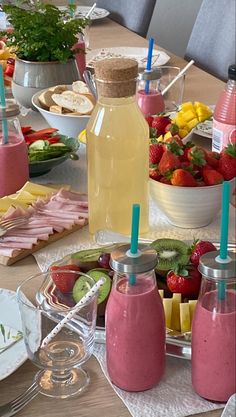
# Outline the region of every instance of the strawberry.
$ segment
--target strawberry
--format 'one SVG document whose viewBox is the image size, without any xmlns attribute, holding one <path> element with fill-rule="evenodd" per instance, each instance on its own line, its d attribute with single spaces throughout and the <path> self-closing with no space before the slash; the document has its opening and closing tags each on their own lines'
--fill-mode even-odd
<svg viewBox="0 0 236 417">
<path fill-rule="evenodd" d="M 158 168 L 161 175 L 165 175 L 166 174 L 170 171 L 172 171 L 180 167 L 180 161 L 178 157 L 170 151 L 169 150 L 165 150 L 163 154 L 159 163 L 159 164 Z"/>
<path fill-rule="evenodd" d="M 164 143 L 164 149 L 167 150 L 171 151 L 174 154 L 178 156 L 182 156 L 184 152 L 182 148 L 183 148 L 183 144 L 181 140 L 179 138 L 178 140 L 174 137 L 173 137 L 166 139 L 166 141 Z"/>
<path fill-rule="evenodd" d="M 197 186 L 197 183 L 195 179 L 191 174 L 189 171 L 185 170 L 180 168 L 181 169 L 176 169 L 173 173 L 172 177 L 171 178 L 171 184 L 175 186 L 193 187 Z"/>
<path fill-rule="evenodd" d="M 159 182 L 166 184 L 171 185 L 171 181 L 167 178 L 164 176 L 162 176 L 159 180 Z"/>
<path fill-rule="evenodd" d="M 223 175 L 219 172 L 213 169 L 204 168 L 202 172 L 203 179 L 205 183 L 207 186 L 216 185 L 221 183 L 225 180 L 224 179 Z"/>
<path fill-rule="evenodd" d="M 157 131 L 157 135 L 161 135 L 165 133 L 165 128 L 171 121 L 172 120 L 168 117 L 160 116 L 155 116 L 152 122 L 152 128 L 155 128 Z"/>
<path fill-rule="evenodd" d="M 153 117 L 151 116 L 146 116 L 145 118 L 150 128 L 151 126 L 152 128 Z"/>
<path fill-rule="evenodd" d="M 149 169 L 149 177 L 157 181 L 158 179 L 159 181 L 160 175 L 160 174 L 157 168 L 157 165 L 152 165 L 154 166 L 150 166 Z"/>
<path fill-rule="evenodd" d="M 200 148 L 196 146 L 192 147 L 191 147 L 188 152 L 188 156 L 187 154 L 189 161 L 191 161 L 194 165 L 198 166 L 202 166 L 206 165 L 205 154 L 205 152 Z"/>
<path fill-rule="evenodd" d="M 173 123 L 168 123 L 170 124 L 166 125 L 165 130 L 166 133 L 169 132 L 173 135 L 174 135 L 179 132 L 179 127 L 176 125 L 178 124 L 176 124 L 172 122 Z"/>
<path fill-rule="evenodd" d="M 175 135 L 175 136 L 170 137 L 166 139 L 164 139 L 164 143 L 167 144 L 173 143 L 177 143 L 180 148 L 182 149 L 184 145 L 182 141 L 178 136 L 179 135 Z M 181 154 L 183 153 L 181 150 Z M 175 151 L 174 153 L 176 153 Z"/>
<path fill-rule="evenodd" d="M 191 263 L 195 265 L 196 266 L 198 266 L 200 258 L 203 254 L 213 251 L 216 251 L 217 249 L 211 242 L 207 241 L 201 241 L 198 240 L 194 241 L 192 246 L 191 249 L 191 258 L 190 256 Z"/>
<path fill-rule="evenodd" d="M 232 144 L 230 144 L 222 151 L 220 155 L 219 166 L 219 171 L 223 176 L 225 180 L 230 180 L 236 177 L 236 143 Z"/>
<path fill-rule="evenodd" d="M 205 159 L 208 165 L 209 165 L 213 168 L 217 170 L 218 168 L 220 156 L 218 152 L 205 151 Z"/>
<path fill-rule="evenodd" d="M 68 293 L 72 291 L 75 282 L 79 276 L 76 272 L 76 271 L 80 271 L 80 270 L 79 266 L 72 264 L 68 264 L 70 265 L 62 265 L 58 266 L 54 265 L 50 267 L 50 271 L 52 271 L 51 277 L 55 284 L 58 290 L 62 293 Z M 60 270 L 64 271 L 65 270 L 75 271 L 74 273 L 72 272 L 60 272 Z"/>
<path fill-rule="evenodd" d="M 174 293 L 181 293 L 183 297 L 185 297 L 197 299 L 199 294 L 200 287 L 201 281 L 201 275 L 196 266 L 192 265 L 183 268 L 179 265 L 175 271 L 172 270 L 168 272 L 167 277 L 167 285 L 170 291 Z"/>
<path fill-rule="evenodd" d="M 151 164 L 155 164 L 159 163 L 160 160 L 164 151 L 163 148 L 163 146 L 159 143 L 151 143 L 149 146 L 149 163 Z"/>
</svg>

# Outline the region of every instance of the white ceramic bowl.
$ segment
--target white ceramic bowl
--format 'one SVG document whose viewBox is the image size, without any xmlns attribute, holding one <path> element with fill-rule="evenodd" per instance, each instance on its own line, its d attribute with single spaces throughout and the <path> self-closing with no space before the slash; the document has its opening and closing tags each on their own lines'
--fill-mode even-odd
<svg viewBox="0 0 236 417">
<path fill-rule="evenodd" d="M 152 179 L 149 180 L 150 193 L 151 197 L 166 216 L 171 224 L 178 227 L 185 228 L 197 228 L 206 226 L 212 222 L 221 208 L 222 188 L 222 184 L 213 186 L 197 187 L 180 187 L 161 183 Z M 235 186 L 235 180 L 231 180 L 231 195 Z"/>
<path fill-rule="evenodd" d="M 85 129 L 90 117 L 91 116 L 85 115 L 78 116 L 76 115 L 72 116 L 65 114 L 60 114 L 51 112 L 42 108 L 38 100 L 39 95 L 46 90 L 42 90 L 36 93 L 32 98 L 32 102 L 34 107 L 38 110 L 45 119 L 50 126 L 50 127 L 57 128 L 62 135 L 65 135 L 70 137 L 77 138 L 80 132 Z"/>
</svg>

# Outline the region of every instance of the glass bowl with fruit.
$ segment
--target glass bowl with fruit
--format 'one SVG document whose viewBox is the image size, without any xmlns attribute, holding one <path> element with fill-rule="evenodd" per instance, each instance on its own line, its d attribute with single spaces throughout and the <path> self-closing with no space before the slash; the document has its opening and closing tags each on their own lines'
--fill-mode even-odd
<svg viewBox="0 0 236 417">
<path fill-rule="evenodd" d="M 207 252 L 215 250 L 219 248 L 219 244 L 205 241 L 184 242 L 177 239 L 171 239 L 163 238 L 149 243 L 157 251 L 159 260 L 156 269 L 157 286 L 162 297 L 166 320 L 167 336 L 167 353 L 190 359 L 191 353 L 191 347 L 190 343 L 191 335 L 191 325 L 194 309 L 196 305 L 201 281 L 201 275 L 198 271 L 198 265 L 200 256 Z M 99 247 L 92 249 L 85 249 L 71 254 L 58 261 L 51 267 L 54 272 L 63 267 L 64 268 L 79 270 L 88 275 L 96 282 L 103 276 L 106 280 L 98 295 L 97 320 L 97 327 L 95 337 L 97 342 L 105 343 L 105 310 L 111 289 L 113 276 L 113 272 L 110 267 L 110 253 L 120 244 L 113 244 Z M 49 292 L 44 294 L 47 298 L 49 303 L 54 297 L 59 298 L 61 303 L 65 303 L 70 302 L 71 307 L 79 300 L 83 286 L 83 282 L 79 279 L 74 282 L 66 282 L 66 278 L 57 273 L 57 280 L 54 284 Z"/>
</svg>

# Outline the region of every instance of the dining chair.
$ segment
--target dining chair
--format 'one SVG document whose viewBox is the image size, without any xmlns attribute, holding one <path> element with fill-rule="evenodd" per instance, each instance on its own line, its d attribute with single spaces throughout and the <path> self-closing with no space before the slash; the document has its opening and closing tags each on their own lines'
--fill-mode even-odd
<svg viewBox="0 0 236 417">
<path fill-rule="evenodd" d="M 236 62 L 235 55 L 235 0 L 203 0 L 194 25 L 186 48 L 185 59 L 189 60 L 194 59 L 197 66 L 217 77 L 225 81 L 227 80 L 228 67 Z"/>
<path fill-rule="evenodd" d="M 157 0 L 96 0 L 97 7 L 104 8 L 110 12 L 110 18 L 115 21 L 124 26 L 143 37 L 146 37 L 149 26 L 152 16 L 155 5 Z"/>
</svg>

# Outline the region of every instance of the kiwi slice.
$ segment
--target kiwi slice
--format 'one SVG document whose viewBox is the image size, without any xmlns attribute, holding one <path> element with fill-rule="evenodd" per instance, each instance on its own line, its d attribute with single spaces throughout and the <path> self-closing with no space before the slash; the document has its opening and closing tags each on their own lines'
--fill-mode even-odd
<svg viewBox="0 0 236 417">
<path fill-rule="evenodd" d="M 92 269 L 94 270 L 90 270 L 87 274 L 96 282 L 102 277 L 106 277 L 106 280 L 102 287 L 100 287 L 98 294 L 98 304 L 102 303 L 107 297 L 110 291 L 111 287 L 111 280 L 107 272 L 107 270 L 97 269 Z M 73 298 L 74 299 L 77 304 L 85 294 L 89 291 L 91 287 L 91 283 L 89 279 L 85 276 L 80 276 L 76 281 L 73 288 L 72 292 Z"/>
<path fill-rule="evenodd" d="M 102 277 L 104 277 L 106 280 L 104 284 L 100 288 L 98 294 L 98 304 L 102 303 L 108 296 L 110 292 L 111 286 L 112 281 L 108 274 L 108 270 L 107 269 L 97 268 L 98 269 L 93 269 L 87 272 L 88 275 L 96 282 Z"/>
<path fill-rule="evenodd" d="M 104 246 L 100 248 L 82 250 L 71 255 L 71 257 L 72 261 L 76 263 L 79 267 L 80 266 L 83 271 L 86 272 L 95 268 L 98 266 L 98 260 L 100 256 L 104 253 L 109 253 L 114 249 L 116 245 L 111 245 L 113 246 L 108 245 L 110 246 Z"/>
<path fill-rule="evenodd" d="M 89 279 L 85 276 L 81 275 L 76 281 L 73 287 L 72 294 L 74 301 L 77 303 L 81 300 L 84 295 L 89 291 L 92 286 L 91 284 L 91 280 Z"/>
<path fill-rule="evenodd" d="M 179 240 L 167 238 L 157 239 L 149 245 L 156 250 L 158 254 L 158 263 L 156 269 L 158 271 L 167 271 L 174 268 L 177 264 L 184 265 L 188 263 L 190 255 L 189 252 L 189 246 L 185 243 Z"/>
</svg>

